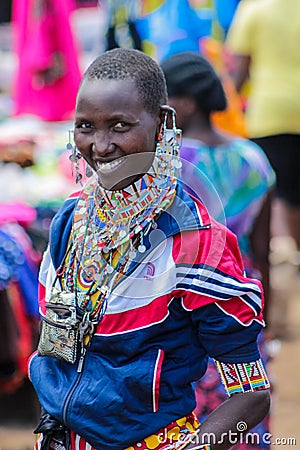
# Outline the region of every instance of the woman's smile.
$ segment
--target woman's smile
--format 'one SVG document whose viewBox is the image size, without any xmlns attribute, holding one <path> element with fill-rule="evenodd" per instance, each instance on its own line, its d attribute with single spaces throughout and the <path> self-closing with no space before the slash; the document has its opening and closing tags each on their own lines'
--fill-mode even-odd
<svg viewBox="0 0 300 450">
<path fill-rule="evenodd" d="M 120 168 L 126 161 L 126 157 L 121 157 L 109 162 L 95 162 L 95 165 L 97 172 L 101 172 L 106 174 Z"/>
</svg>

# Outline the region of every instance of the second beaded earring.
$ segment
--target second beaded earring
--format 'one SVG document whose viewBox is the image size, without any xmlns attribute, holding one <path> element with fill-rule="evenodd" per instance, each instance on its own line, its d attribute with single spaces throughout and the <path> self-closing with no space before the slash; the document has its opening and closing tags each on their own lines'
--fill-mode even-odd
<svg viewBox="0 0 300 450">
<path fill-rule="evenodd" d="M 164 119 L 161 131 L 158 138 L 157 146 L 156 151 L 156 155 L 161 161 L 161 167 L 165 174 L 176 176 L 179 177 L 182 164 L 180 158 L 180 152 L 182 133 L 181 129 L 177 128 L 176 123 L 176 113 L 174 109 L 168 106 L 164 106 L 165 112 Z M 168 128 L 168 123 L 169 114 L 171 114 L 172 128 Z"/>
<path fill-rule="evenodd" d="M 69 130 L 68 135 L 69 133 L 69 139 L 66 148 L 71 151 L 69 158 L 72 164 L 72 166 L 75 170 L 75 178 L 76 184 L 81 183 L 82 181 L 82 175 L 80 171 L 79 164 L 79 160 L 81 159 L 81 155 L 77 150 L 76 145 L 72 142 L 74 141 L 73 136 L 73 130 Z M 72 170 L 72 175 L 73 173 L 73 168 Z"/>
</svg>

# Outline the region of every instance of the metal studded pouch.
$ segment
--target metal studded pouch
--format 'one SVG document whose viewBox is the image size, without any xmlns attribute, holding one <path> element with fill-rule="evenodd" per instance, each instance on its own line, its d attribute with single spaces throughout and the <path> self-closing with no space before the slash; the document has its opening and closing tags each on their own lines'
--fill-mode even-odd
<svg viewBox="0 0 300 450">
<path fill-rule="evenodd" d="M 78 320 L 76 317 L 76 303 L 75 294 L 70 292 L 60 291 L 54 288 L 50 299 L 46 306 L 46 313 L 43 319 L 38 347 L 38 354 L 42 356 L 49 356 L 64 360 L 72 364 L 76 361 L 78 342 Z"/>
</svg>

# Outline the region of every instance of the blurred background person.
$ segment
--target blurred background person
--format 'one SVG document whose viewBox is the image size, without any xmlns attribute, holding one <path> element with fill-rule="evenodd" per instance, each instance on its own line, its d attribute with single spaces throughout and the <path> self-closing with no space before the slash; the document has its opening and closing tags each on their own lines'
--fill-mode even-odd
<svg viewBox="0 0 300 450">
<path fill-rule="evenodd" d="M 169 98 L 168 102 L 177 112 L 177 126 L 183 130 L 183 140 L 181 150 L 181 156 L 183 161 L 182 174 L 183 182 L 189 192 L 201 198 L 208 209 L 219 221 L 226 220 L 226 224 L 237 236 L 248 276 L 262 279 L 265 295 L 265 318 L 268 322 L 268 311 L 270 307 L 269 259 L 270 205 L 275 176 L 268 160 L 261 149 L 254 143 L 239 136 L 231 135 L 215 128 L 212 122 L 212 113 L 226 109 L 226 97 L 220 80 L 212 66 L 205 58 L 194 52 L 184 52 L 172 56 L 161 63 L 166 79 Z M 212 361 L 203 379 L 196 383 L 197 401 L 197 412 L 200 422 L 223 401 L 226 395 Z M 244 443 L 234 448 L 243 449 L 263 448 L 263 434 L 269 431 L 269 418 L 266 418 L 255 430 L 261 438 L 257 444 L 249 447 Z M 266 362 L 268 358 L 265 343 L 265 337 L 261 338 L 261 346 Z M 215 188 L 215 196 L 209 196 L 206 180 Z"/>
<path fill-rule="evenodd" d="M 299 252 L 294 253 L 295 262 L 299 265 L 300 233 L 300 82 L 300 56 L 297 45 L 300 38 L 300 3 L 296 0 L 291 0 L 287 2 L 283 0 L 243 0 L 238 6 L 226 40 L 226 46 L 235 58 L 235 62 L 232 68 L 232 76 L 237 90 L 240 92 L 249 76 L 249 94 L 246 105 L 246 116 L 248 132 L 252 140 L 261 146 L 269 159 L 277 175 L 276 193 L 285 227 L 284 232 L 293 238 L 295 249 Z"/>
<path fill-rule="evenodd" d="M 177 124 L 183 131 L 183 141 L 181 151 L 182 158 L 193 165 L 183 166 L 183 182 L 195 192 L 194 185 L 199 192 L 198 175 L 203 172 L 211 182 L 220 198 L 224 210 L 227 226 L 237 235 L 248 271 L 254 274 L 259 274 L 262 279 L 267 300 L 269 296 L 269 267 L 268 263 L 269 243 L 269 223 L 270 201 L 272 190 L 275 180 L 275 176 L 268 160 L 261 149 L 254 143 L 247 139 L 227 133 L 215 127 L 211 118 L 214 112 L 225 110 L 227 103 L 223 87 L 219 78 L 212 66 L 205 58 L 198 54 L 191 52 L 184 52 L 172 56 L 161 63 L 166 78 L 170 105 L 177 111 Z M 221 219 L 222 211 L 215 213 L 217 219 Z M 215 205 L 206 205 L 213 209 Z"/>
</svg>

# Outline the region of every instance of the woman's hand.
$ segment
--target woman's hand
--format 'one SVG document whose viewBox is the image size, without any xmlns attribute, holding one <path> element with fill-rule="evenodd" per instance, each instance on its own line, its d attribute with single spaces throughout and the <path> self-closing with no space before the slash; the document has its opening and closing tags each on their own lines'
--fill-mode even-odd
<svg viewBox="0 0 300 450">
<path fill-rule="evenodd" d="M 270 396 L 269 389 L 265 389 L 260 391 L 237 394 L 233 395 L 212 412 L 201 425 L 198 433 L 192 440 L 190 444 L 183 449 L 186 450 L 191 450 L 195 448 L 201 448 L 201 444 L 210 444 L 211 450 L 226 450 L 230 448 L 235 444 L 240 442 L 246 434 L 266 416 L 270 407 Z M 243 423 L 243 429 L 241 426 Z"/>
</svg>

